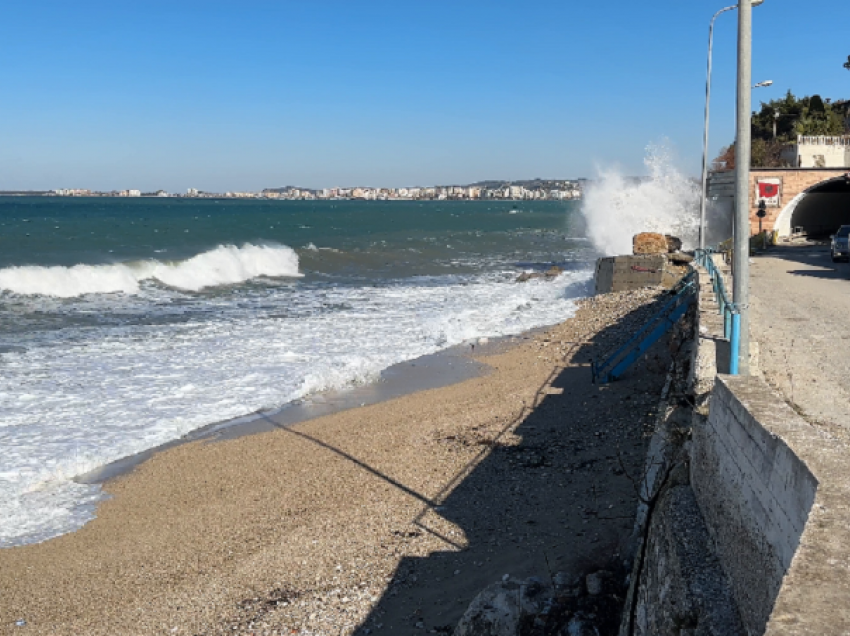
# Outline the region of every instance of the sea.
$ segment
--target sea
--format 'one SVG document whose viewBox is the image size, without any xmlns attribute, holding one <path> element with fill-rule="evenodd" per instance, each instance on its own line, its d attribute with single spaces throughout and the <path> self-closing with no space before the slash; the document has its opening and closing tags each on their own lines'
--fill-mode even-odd
<svg viewBox="0 0 850 636">
<path fill-rule="evenodd" d="M 74 478 L 119 459 L 162 445 L 208 425 L 281 409 L 325 392 L 376 382 L 388 367 L 461 344 L 512 334 L 563 321 L 574 313 L 576 299 L 588 293 L 595 251 L 588 239 L 579 201 L 287 201 L 231 199 L 0 197 L 0 547 L 33 544 L 76 529 L 93 519 L 104 494 L 98 484 L 81 483 Z M 520 272 L 545 270 L 554 264 L 564 269 L 557 278 L 515 282 Z"/>
</svg>

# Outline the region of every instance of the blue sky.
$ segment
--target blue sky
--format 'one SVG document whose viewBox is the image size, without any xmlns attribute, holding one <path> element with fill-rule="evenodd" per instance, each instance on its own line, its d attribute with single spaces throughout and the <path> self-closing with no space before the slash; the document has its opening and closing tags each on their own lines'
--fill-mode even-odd
<svg viewBox="0 0 850 636">
<path fill-rule="evenodd" d="M 49 2 L 4 2 L 0 15 L 0 189 L 70 187 L 164 189 L 250 190 L 292 184 L 314 187 L 357 185 L 420 185 L 498 179 L 594 177 L 598 166 L 619 165 L 627 174 L 642 174 L 645 145 L 669 138 L 676 150 L 682 171 L 696 175 L 700 165 L 708 22 L 723 3 L 704 0 L 610 1 L 393 0 L 167 1 Z M 768 0 L 754 10 L 754 81 L 773 79 L 773 87 L 754 91 L 754 107 L 787 91 L 850 99 L 850 72 L 841 67 L 850 53 L 845 0 Z M 718 18 L 715 40 L 711 147 L 712 155 L 734 135 L 736 11 Z"/>
</svg>

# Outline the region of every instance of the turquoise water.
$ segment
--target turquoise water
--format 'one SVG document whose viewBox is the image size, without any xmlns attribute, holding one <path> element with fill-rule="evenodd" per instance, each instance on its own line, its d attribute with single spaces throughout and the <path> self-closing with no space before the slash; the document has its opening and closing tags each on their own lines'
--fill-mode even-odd
<svg viewBox="0 0 850 636">
<path fill-rule="evenodd" d="M 277 243 L 297 248 L 311 244 L 343 251 L 350 255 L 344 264 L 357 269 L 357 253 L 367 269 L 380 264 L 379 253 L 394 265 L 443 266 L 457 256 L 497 257 L 501 255 L 556 257 L 563 237 L 582 237 L 581 222 L 574 202 L 463 202 L 257 201 L 247 200 L 0 197 L 0 268 L 15 265 L 50 265 L 101 264 L 153 258 L 185 259 L 221 244 Z M 317 271 L 329 267 L 315 264 Z"/>
<path fill-rule="evenodd" d="M 0 197 L 0 448 L 0 546 L 37 542 L 77 528 L 92 518 L 101 495 L 99 487 L 74 483 L 72 477 L 179 437 L 199 427 L 261 411 L 271 411 L 320 391 L 376 381 L 390 365 L 477 338 L 511 334 L 566 319 L 573 311 L 575 298 L 586 293 L 593 252 L 585 238 L 577 205 L 571 202 L 290 202 L 238 200 Z M 566 272 L 553 281 L 514 282 L 520 271 L 546 268 L 559 264 Z"/>
</svg>

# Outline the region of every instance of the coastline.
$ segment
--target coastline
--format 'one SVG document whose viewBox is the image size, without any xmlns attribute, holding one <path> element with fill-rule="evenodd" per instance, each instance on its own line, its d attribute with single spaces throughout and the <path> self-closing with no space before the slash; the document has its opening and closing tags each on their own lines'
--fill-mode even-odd
<svg viewBox="0 0 850 636">
<path fill-rule="evenodd" d="M 582 301 L 575 317 L 477 360 L 493 371 L 452 384 L 345 410 L 283 428 L 206 443 L 185 443 L 156 454 L 129 473 L 112 477 L 103 487 L 113 497 L 99 505 L 98 517 L 78 531 L 43 543 L 0 551 L 0 631 L 13 630 L 15 620 L 26 620 L 27 633 L 77 634 L 172 633 L 353 633 L 368 616 L 373 633 L 392 633 L 411 611 L 406 603 L 411 592 L 419 593 L 420 618 L 430 626 L 455 620 L 466 604 L 428 596 L 435 594 L 467 601 L 484 585 L 504 575 L 540 575 L 548 565 L 568 569 L 603 552 L 609 557 L 631 526 L 634 499 L 628 480 L 614 469 L 611 443 L 623 450 L 625 464 L 637 472 L 643 460 L 641 422 L 664 378 L 664 365 L 653 362 L 614 387 L 591 386 L 588 357 L 622 336 L 624 320 L 652 299 L 654 292 L 631 292 Z M 588 503 L 604 497 L 611 520 L 588 514 Z M 425 564 L 442 562 L 428 575 L 409 575 L 410 563 Z M 555 515 L 545 497 L 561 502 L 565 509 Z M 540 460 L 527 461 L 529 443 Z M 480 532 L 496 541 L 495 546 L 479 539 Z M 539 550 L 547 544 L 546 565 Z"/>
<path fill-rule="evenodd" d="M 490 370 L 487 364 L 473 355 L 486 356 L 505 349 L 546 329 L 541 327 L 516 335 L 484 339 L 487 343 L 462 344 L 393 365 L 382 371 L 378 379 L 368 384 L 317 393 L 270 411 L 252 413 L 236 418 L 206 425 L 179 438 L 130 456 L 124 457 L 76 477 L 74 481 L 81 484 L 103 484 L 130 472 L 154 456 L 175 447 L 195 442 L 217 442 L 271 431 L 348 410 L 371 405 L 423 391 L 444 387 L 487 374 Z"/>
</svg>

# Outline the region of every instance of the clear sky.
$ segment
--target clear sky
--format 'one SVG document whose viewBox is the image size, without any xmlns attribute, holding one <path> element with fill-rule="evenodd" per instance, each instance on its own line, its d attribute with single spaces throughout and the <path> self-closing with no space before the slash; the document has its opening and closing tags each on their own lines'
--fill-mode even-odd
<svg viewBox="0 0 850 636">
<path fill-rule="evenodd" d="M 620 165 L 627 174 L 643 174 L 644 146 L 668 137 L 676 148 L 682 170 L 697 176 L 700 165 L 708 23 L 723 3 L 704 0 L 611 1 L 489 0 L 239 0 L 50 1 L 4 2 L 0 11 L 0 189 L 52 188 L 253 190 L 292 184 L 312 187 L 465 183 L 483 179 L 564 178 L 593 177 L 598 166 Z M 792 91 L 835 98 L 850 98 L 850 72 L 841 67 L 850 53 L 846 0 L 767 0 L 754 10 L 754 81 L 773 79 L 773 87 L 754 91 L 754 104 Z M 734 137 L 736 11 L 717 19 L 711 154 Z"/>
</svg>

